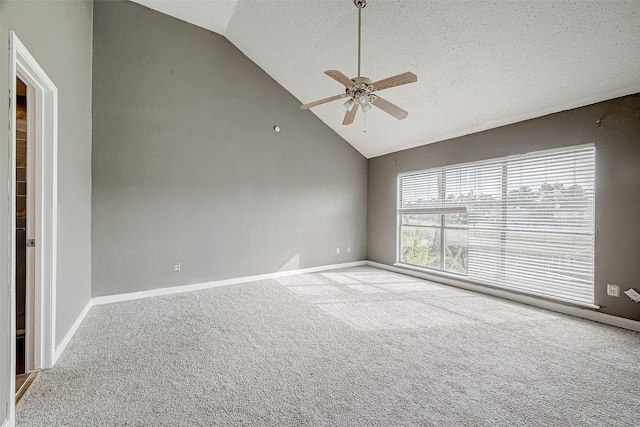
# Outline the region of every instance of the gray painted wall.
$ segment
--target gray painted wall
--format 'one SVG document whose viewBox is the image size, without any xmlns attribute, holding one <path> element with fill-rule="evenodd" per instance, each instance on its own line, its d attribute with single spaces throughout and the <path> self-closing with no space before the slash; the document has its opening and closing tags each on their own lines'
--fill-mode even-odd
<svg viewBox="0 0 640 427">
<path fill-rule="evenodd" d="M 0 103 L 1 137 L 3 144 L 8 144 L 9 136 L 6 119 L 8 115 L 8 67 L 7 63 L 9 30 L 14 30 L 26 47 L 57 86 L 59 91 L 58 216 L 57 311 L 56 334 L 56 344 L 60 343 L 90 298 L 91 262 L 90 226 L 91 206 L 91 122 L 92 38 L 92 3 L 87 1 L 4 1 L 0 5 L 0 55 L 2 62 L 0 69 L 0 92 L 4 101 Z M 0 151 L 0 171 L 3 183 L 0 187 L 0 241 L 7 242 L 7 228 L 9 223 L 7 186 L 9 162 L 7 148 Z M 5 289 L 8 284 L 7 262 L 1 262 L 0 288 Z M 4 244 L 0 246 L 0 259 L 8 260 L 8 245 Z M 6 365 L 5 354 L 3 350 L 1 364 Z M 5 378 L 0 378 L 5 385 Z"/>
<path fill-rule="evenodd" d="M 273 272 L 286 268 L 301 268 L 366 259 L 366 222 L 367 160 L 307 110 L 299 110 L 300 103 L 223 37 L 132 3 L 98 1 L 94 6 L 93 143 L 92 294 L 101 296 Z M 181 262 L 181 273 L 172 273 L 172 263 Z M 280 133 L 273 132 L 276 124 L 282 129 Z"/>
<path fill-rule="evenodd" d="M 8 58 L 8 30 L 14 30 L 22 42 L 57 86 L 59 99 L 58 146 L 58 253 L 57 276 L 57 316 L 56 343 L 60 342 L 90 298 L 91 260 L 90 228 L 91 204 L 91 123 L 92 49 L 92 1 L 9 1 L 2 3 L 2 33 L 0 37 L 1 57 Z M 0 93 L 8 93 L 8 67 L 1 67 Z M 7 191 L 4 184 L 1 190 L 2 215 L 6 215 Z M 6 150 L 1 150 L 2 171 L 7 171 L 8 161 Z M 8 117 L 7 102 L 1 102 L 0 117 Z M 7 129 L 3 125 L 2 140 L 8 141 Z M 2 259 L 7 259 L 6 247 L 2 246 Z M 7 218 L 2 216 L 2 224 L 7 224 Z M 1 227 L 3 242 L 6 230 Z"/>
<path fill-rule="evenodd" d="M 368 260 L 391 265 L 395 262 L 396 232 L 396 179 L 398 173 L 560 147 L 595 142 L 596 152 L 596 225 L 597 233 L 595 253 L 595 303 L 601 306 L 602 312 L 640 321 L 640 306 L 625 296 L 618 298 L 606 296 L 606 283 L 619 284 L 623 290 L 633 286 L 640 291 L 640 229 L 638 218 L 640 203 L 640 93 L 479 133 L 369 159 L 368 206 Z M 595 121 L 602 118 L 602 126 L 598 127 Z"/>
</svg>

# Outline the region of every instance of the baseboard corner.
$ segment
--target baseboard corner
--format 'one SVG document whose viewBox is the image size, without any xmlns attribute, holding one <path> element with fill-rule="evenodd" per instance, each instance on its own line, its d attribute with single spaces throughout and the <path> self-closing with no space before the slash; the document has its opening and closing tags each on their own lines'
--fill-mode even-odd
<svg viewBox="0 0 640 427">
<path fill-rule="evenodd" d="M 71 327 L 67 332 L 64 337 L 60 343 L 55 349 L 52 362 L 52 366 L 56 366 L 55 365 L 71 340 L 82 323 L 93 305 L 93 301 L 94 300 L 90 299 L 76 319 L 74 323 Z"/>
</svg>

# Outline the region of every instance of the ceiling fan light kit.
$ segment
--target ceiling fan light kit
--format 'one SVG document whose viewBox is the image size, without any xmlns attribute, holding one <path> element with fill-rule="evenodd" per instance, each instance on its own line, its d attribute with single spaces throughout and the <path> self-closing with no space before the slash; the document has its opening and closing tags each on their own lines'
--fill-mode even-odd
<svg viewBox="0 0 640 427">
<path fill-rule="evenodd" d="M 304 110 L 339 99 L 347 99 L 343 104 L 346 110 L 343 125 L 352 124 L 359 106 L 365 114 L 373 105 L 400 120 L 408 117 L 408 112 L 378 96 L 375 92 L 417 81 L 417 76 L 410 72 L 404 73 L 375 82 L 368 78 L 361 76 L 361 11 L 367 4 L 369 0 L 352 0 L 358 9 L 358 77 L 351 79 L 336 69 L 324 71 L 327 75 L 345 86 L 345 93 L 303 105 L 299 108 Z"/>
</svg>

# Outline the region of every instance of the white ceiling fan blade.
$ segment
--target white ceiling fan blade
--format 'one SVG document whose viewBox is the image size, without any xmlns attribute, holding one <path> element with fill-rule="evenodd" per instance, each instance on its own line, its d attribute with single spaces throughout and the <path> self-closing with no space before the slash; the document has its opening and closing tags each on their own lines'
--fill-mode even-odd
<svg viewBox="0 0 640 427">
<path fill-rule="evenodd" d="M 386 112 L 399 120 L 405 119 L 408 115 L 408 112 L 399 107 L 392 103 L 378 96 L 376 96 L 372 103 L 375 106 Z"/>
<path fill-rule="evenodd" d="M 349 78 L 338 70 L 326 70 L 325 74 L 344 85 L 346 88 L 351 87 L 355 84 L 354 81 Z"/>
<path fill-rule="evenodd" d="M 304 110 L 326 103 L 337 100 L 343 98 L 344 95 L 338 95 L 326 98 L 306 104 L 302 105 L 300 108 Z"/>
<path fill-rule="evenodd" d="M 377 91 L 415 82 L 417 81 L 417 77 L 414 73 L 406 72 L 401 74 L 391 77 L 372 83 L 373 88 Z"/>
</svg>

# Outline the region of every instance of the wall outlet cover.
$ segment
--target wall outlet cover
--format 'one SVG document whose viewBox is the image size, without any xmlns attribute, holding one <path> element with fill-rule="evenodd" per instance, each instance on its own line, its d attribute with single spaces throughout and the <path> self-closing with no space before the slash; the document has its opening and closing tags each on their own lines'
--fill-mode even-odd
<svg viewBox="0 0 640 427">
<path fill-rule="evenodd" d="M 635 289 L 631 288 L 624 292 L 627 296 L 628 296 L 635 302 L 637 303 L 640 302 L 640 293 L 638 293 Z"/>
<path fill-rule="evenodd" d="M 618 297 L 620 296 L 620 288 L 618 285 L 608 284 L 607 285 L 607 293 L 609 296 Z"/>
</svg>

